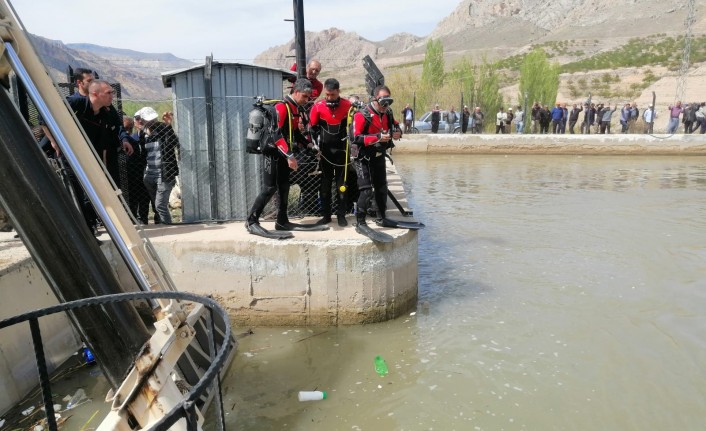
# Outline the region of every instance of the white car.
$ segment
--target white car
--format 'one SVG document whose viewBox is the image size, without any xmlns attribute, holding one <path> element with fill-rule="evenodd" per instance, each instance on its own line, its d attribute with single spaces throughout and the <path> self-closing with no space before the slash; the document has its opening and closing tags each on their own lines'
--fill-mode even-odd
<svg viewBox="0 0 706 431">
<path fill-rule="evenodd" d="M 423 114 L 419 119 L 415 121 L 411 133 L 431 133 L 431 110 Z M 446 119 L 448 111 L 441 111 L 441 120 L 440 118 L 438 133 L 447 133 L 447 123 Z M 457 120 L 454 124 L 452 133 L 461 133 L 460 114 L 459 112 L 456 112 L 457 116 Z"/>
</svg>

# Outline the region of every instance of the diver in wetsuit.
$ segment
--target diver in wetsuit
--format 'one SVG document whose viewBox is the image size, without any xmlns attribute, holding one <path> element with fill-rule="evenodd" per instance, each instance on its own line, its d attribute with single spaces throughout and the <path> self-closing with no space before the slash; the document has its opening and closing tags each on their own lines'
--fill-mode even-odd
<svg viewBox="0 0 706 431">
<path fill-rule="evenodd" d="M 348 193 L 347 176 L 349 151 L 347 138 L 349 111 L 351 107 L 351 102 L 340 98 L 340 84 L 335 78 L 328 78 L 324 84 L 324 98 L 316 102 L 310 111 L 310 123 L 311 131 L 315 141 L 319 143 L 320 151 L 320 167 L 322 172 L 320 192 L 322 211 L 322 218 L 318 223 L 323 224 L 331 222 L 332 202 L 332 185 L 335 178 L 336 188 L 336 205 L 337 219 L 339 226 L 348 226 L 345 216 L 348 205 Z M 353 181 L 355 176 L 349 174 Z"/>
<path fill-rule="evenodd" d="M 356 158 L 354 164 L 358 179 L 359 196 L 357 204 L 356 217 L 356 231 L 367 236 L 371 230 L 366 224 L 366 212 L 369 208 L 373 194 L 377 205 L 377 217 L 384 222 L 387 198 L 387 185 L 385 156 L 387 149 L 395 145 L 391 141 L 401 139 L 401 131 L 389 108 L 393 101 L 388 86 L 381 85 L 374 89 L 372 102 L 363 110 L 356 112 L 353 119 L 354 131 L 354 147 L 353 154 Z"/>
<path fill-rule="evenodd" d="M 308 101 L 312 91 L 311 83 L 306 79 L 298 79 L 294 84 L 292 93 L 286 96 L 283 101 L 276 104 L 275 108 L 277 112 L 277 133 L 273 148 L 263 149 L 264 172 L 263 189 L 256 199 L 249 213 L 246 224 L 246 228 L 250 233 L 266 237 L 273 237 L 283 238 L 282 234 L 278 236 L 260 226 L 259 219 L 266 205 L 277 191 L 279 194 L 279 203 L 275 228 L 282 231 L 299 230 L 311 230 L 309 226 L 296 224 L 289 221 L 287 213 L 288 198 L 290 185 L 289 180 L 290 170 L 297 170 L 298 165 L 293 153 L 292 148 L 296 143 L 309 144 L 299 129 L 300 110 Z M 326 230 L 328 226 L 317 226 L 315 230 Z"/>
</svg>

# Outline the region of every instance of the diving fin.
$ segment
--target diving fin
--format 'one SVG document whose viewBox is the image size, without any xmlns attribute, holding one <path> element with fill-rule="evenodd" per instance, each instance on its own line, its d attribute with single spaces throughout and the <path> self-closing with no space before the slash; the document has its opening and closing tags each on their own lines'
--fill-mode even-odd
<svg viewBox="0 0 706 431">
<path fill-rule="evenodd" d="M 271 239 L 286 239 L 293 238 L 294 235 L 290 232 L 285 232 L 271 231 L 264 228 L 258 223 L 248 224 L 246 221 L 245 226 L 249 233 L 255 235 Z"/>
<path fill-rule="evenodd" d="M 389 243 L 393 242 L 394 238 L 388 234 L 383 232 L 377 231 L 373 229 L 366 224 L 357 223 L 355 231 L 371 239 L 372 241 L 382 243 Z"/>
<path fill-rule="evenodd" d="M 289 222 L 283 223 L 275 222 L 275 229 L 279 231 L 325 231 L 330 229 L 329 225 L 325 225 L 315 223 L 309 224 L 300 224 Z"/>
<path fill-rule="evenodd" d="M 375 221 L 380 226 L 384 227 L 405 229 L 416 230 L 424 228 L 425 226 L 423 223 L 419 222 L 397 221 L 399 220 L 384 218 Z"/>
</svg>

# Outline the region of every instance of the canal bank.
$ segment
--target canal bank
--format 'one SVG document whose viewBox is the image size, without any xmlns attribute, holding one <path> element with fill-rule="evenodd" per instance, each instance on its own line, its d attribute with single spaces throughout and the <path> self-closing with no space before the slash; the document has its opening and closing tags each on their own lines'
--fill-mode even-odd
<svg viewBox="0 0 706 431">
<path fill-rule="evenodd" d="M 586 135 L 571 134 L 555 135 L 528 135 L 510 134 L 506 135 L 486 134 L 406 134 L 393 150 L 393 154 L 442 154 L 446 153 L 471 154 L 524 154 L 585 155 L 706 155 L 706 135 L 686 135 L 682 134 L 670 135 L 620 134 L 602 135 L 598 134 Z"/>
</svg>

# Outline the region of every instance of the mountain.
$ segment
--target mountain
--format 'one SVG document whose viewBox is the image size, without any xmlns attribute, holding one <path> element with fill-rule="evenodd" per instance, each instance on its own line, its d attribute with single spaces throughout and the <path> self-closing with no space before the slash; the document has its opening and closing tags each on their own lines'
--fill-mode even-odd
<svg viewBox="0 0 706 431">
<path fill-rule="evenodd" d="M 169 89 L 165 89 L 161 80 L 161 73 L 163 72 L 195 65 L 191 62 L 166 53 L 144 53 L 130 50 L 105 47 L 89 44 L 65 44 L 60 41 L 47 39 L 36 35 L 29 35 L 38 54 L 49 70 L 51 76 L 58 82 L 67 82 L 67 68 L 85 67 L 96 71 L 101 78 L 113 82 L 121 83 L 123 98 L 128 99 L 155 100 L 168 99 L 171 93 Z"/>
<path fill-rule="evenodd" d="M 685 2 L 665 2 L 661 0 L 462 0 L 452 13 L 439 22 L 430 34 L 422 37 L 398 33 L 383 41 L 370 41 L 353 33 L 334 28 L 319 32 L 306 32 L 307 58 L 318 58 L 322 63 L 321 78 L 338 77 L 345 92 L 355 92 L 364 88 L 361 58 L 369 54 L 386 75 L 406 71 L 420 76 L 427 41 L 431 38 L 442 41 L 447 71 L 463 56 L 476 62 L 486 57 L 489 61 L 504 60 L 504 93 L 508 101 L 517 97 L 518 65 L 522 57 L 534 47 L 541 47 L 549 53 L 551 60 L 562 65 L 577 64 L 561 76 L 560 95 L 564 100 L 576 100 L 576 94 L 586 90 L 575 83 L 600 81 L 609 72 L 615 81 L 604 91 L 608 99 L 628 100 L 642 94 L 644 101 L 656 89 L 669 93 L 669 88 L 676 88 L 676 71 L 681 63 L 682 52 L 678 41 L 685 33 L 685 20 L 687 13 Z M 702 1 L 697 1 L 695 20 L 692 27 L 694 36 L 689 79 L 693 82 L 704 78 L 706 59 L 706 9 Z M 279 67 L 289 67 L 294 50 L 294 40 L 285 44 L 271 48 L 256 57 L 255 63 Z M 701 100 L 706 100 L 706 89 L 691 83 L 689 93 Z M 627 58 L 636 54 L 655 59 L 652 63 L 637 60 L 632 67 Z M 630 88 L 634 90 L 620 92 L 618 87 Z"/>
</svg>

